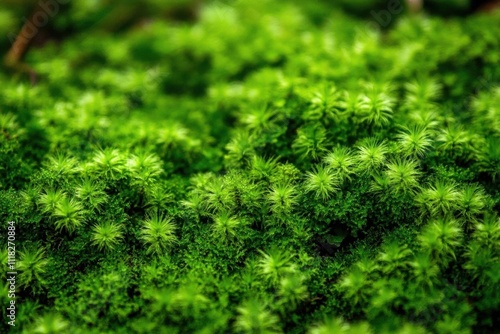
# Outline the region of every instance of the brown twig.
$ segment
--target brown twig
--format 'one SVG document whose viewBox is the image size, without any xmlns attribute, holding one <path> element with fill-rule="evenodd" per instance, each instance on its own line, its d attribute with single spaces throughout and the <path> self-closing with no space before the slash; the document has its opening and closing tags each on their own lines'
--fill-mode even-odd
<svg viewBox="0 0 500 334">
<path fill-rule="evenodd" d="M 491 1 L 481 6 L 478 10 L 482 12 L 489 12 L 497 10 L 500 10 L 500 1 L 498 0 L 494 1 Z"/>
<path fill-rule="evenodd" d="M 421 0 L 406 0 L 407 6 L 410 12 L 413 13 L 417 13 L 421 11 L 423 6 L 423 1 Z"/>
<path fill-rule="evenodd" d="M 36 37 L 40 29 L 34 23 L 35 14 L 42 10 L 38 2 L 29 18 L 25 22 L 8 52 L 4 58 L 4 63 L 6 67 L 29 75 L 30 79 L 33 84 L 36 82 L 36 73 L 26 64 L 22 63 L 22 58 L 26 53 L 32 40 Z"/>
</svg>

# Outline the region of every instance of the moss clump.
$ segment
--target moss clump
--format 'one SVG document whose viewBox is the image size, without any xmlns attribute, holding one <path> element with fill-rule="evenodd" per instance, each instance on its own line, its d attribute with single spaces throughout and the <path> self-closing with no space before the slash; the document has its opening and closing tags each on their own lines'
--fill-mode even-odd
<svg viewBox="0 0 500 334">
<path fill-rule="evenodd" d="M 106 11 L 99 6 L 81 11 L 83 1 L 64 7 L 51 28 L 74 27 L 64 40 L 31 49 L 24 60 L 37 74 L 37 84 L 32 86 L 22 77 L 0 74 L 0 214 L 2 222 L 15 221 L 19 277 L 16 328 L 27 333 L 281 333 L 392 333 L 489 333 L 499 326 L 500 292 L 499 148 L 500 112 L 498 13 L 446 19 L 424 15 L 398 15 L 390 28 L 381 31 L 325 2 L 308 3 L 244 0 L 200 5 L 196 22 L 163 20 L 153 11 L 140 14 L 151 19 L 145 25 L 122 24 L 107 35 L 105 27 L 85 28 Z M 9 7 L 1 7 L 1 15 L 13 15 Z M 4 272 L 8 252 L 1 250 Z"/>
</svg>

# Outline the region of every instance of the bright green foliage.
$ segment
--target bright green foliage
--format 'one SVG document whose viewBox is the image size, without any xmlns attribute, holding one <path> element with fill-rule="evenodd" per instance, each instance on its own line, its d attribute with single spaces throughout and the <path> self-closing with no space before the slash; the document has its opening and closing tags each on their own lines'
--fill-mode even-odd
<svg viewBox="0 0 500 334">
<path fill-rule="evenodd" d="M 395 243 L 393 243 L 384 246 L 382 251 L 379 255 L 378 259 L 382 264 L 382 271 L 386 273 L 394 272 L 401 269 L 405 269 L 408 265 L 408 257 L 413 254 L 410 249 L 405 246 L 401 246 Z"/>
<path fill-rule="evenodd" d="M 369 173 L 374 172 L 384 165 L 388 151 L 387 145 L 383 142 L 379 142 L 376 138 L 369 138 L 361 143 L 357 148 L 358 149 L 356 157 L 357 162 L 359 170 L 363 172 Z"/>
<path fill-rule="evenodd" d="M 260 251 L 262 258 L 259 260 L 258 267 L 261 275 L 269 281 L 273 283 L 277 283 L 279 279 L 284 277 L 287 274 L 294 273 L 297 269 L 295 264 L 291 261 L 293 257 L 293 255 L 285 251 L 280 250 L 275 248 L 276 249 L 272 249 L 267 253 Z"/>
<path fill-rule="evenodd" d="M 102 177 L 109 179 L 116 179 L 120 177 L 124 171 L 125 162 L 123 157 L 118 150 L 114 149 L 105 149 L 103 150 L 99 150 L 94 156 L 86 172 L 88 173 L 93 172 Z"/>
<path fill-rule="evenodd" d="M 498 272 L 500 268 L 500 219 L 495 215 L 486 215 L 482 222 L 475 223 L 475 230 L 472 235 L 472 240 L 468 245 L 465 253 L 466 261 L 463 267 L 473 278 L 476 283 L 482 287 L 481 292 L 478 292 L 478 302 L 484 310 L 492 310 L 496 309 L 500 306 L 498 286 L 500 279 Z"/>
<path fill-rule="evenodd" d="M 154 212 L 145 219 L 141 231 L 141 237 L 144 243 L 146 244 L 148 252 L 152 253 L 161 254 L 177 242 L 177 238 L 175 232 L 176 227 L 174 223 L 171 219 L 165 217 L 164 215 Z"/>
<path fill-rule="evenodd" d="M 338 318 L 331 317 L 323 322 L 323 323 L 312 328 L 308 333 L 311 334 L 319 334 L 342 333 L 364 333 L 369 334 L 373 333 L 368 324 L 363 322 L 355 324 L 349 324 L 343 321 L 342 319 Z"/>
<path fill-rule="evenodd" d="M 316 198 L 320 197 L 324 200 L 330 198 L 331 194 L 336 188 L 338 182 L 331 169 L 320 165 L 315 167 L 314 167 L 313 171 L 307 173 L 305 182 L 305 186 L 306 191 L 310 192 L 314 192 Z"/>
<path fill-rule="evenodd" d="M 406 159 L 397 159 L 392 161 L 387 164 L 387 168 L 384 175 L 387 179 L 388 186 L 396 192 L 402 192 L 404 193 L 413 191 L 417 188 L 419 184 L 418 179 L 421 173 L 418 169 L 417 164 L 414 160 Z"/>
<path fill-rule="evenodd" d="M 484 208 L 488 205 L 488 199 L 484 192 L 483 188 L 473 184 L 464 186 L 464 188 L 459 191 L 458 198 L 458 206 L 460 214 L 466 222 L 471 222 L 476 221 L 478 215 L 482 213 Z"/>
<path fill-rule="evenodd" d="M 310 109 L 304 114 L 304 118 L 308 120 L 321 120 L 325 118 L 334 119 L 338 117 L 341 102 L 340 95 L 339 91 L 334 87 L 325 84 L 323 89 L 318 90 L 313 92 L 310 99 Z"/>
<path fill-rule="evenodd" d="M 304 283 L 305 279 L 305 276 L 298 274 L 291 274 L 283 277 L 280 281 L 280 285 L 278 294 L 280 297 L 280 302 L 287 308 L 295 309 L 301 301 L 305 300 L 308 296 L 307 287 Z"/>
<path fill-rule="evenodd" d="M 423 157 L 428 150 L 432 147 L 432 140 L 429 131 L 424 127 L 415 126 L 415 127 L 406 128 L 396 136 L 398 143 L 400 149 L 404 155 L 411 157 Z"/>
<path fill-rule="evenodd" d="M 84 217 L 84 208 L 81 203 L 74 199 L 62 198 L 57 204 L 53 214 L 55 221 L 55 225 L 58 230 L 64 229 L 70 233 L 74 232 L 76 228 L 80 227 L 83 223 Z"/>
<path fill-rule="evenodd" d="M 74 297 L 68 306 L 77 309 L 81 317 L 81 321 L 88 325 L 93 326 L 97 325 L 99 319 L 107 321 L 117 321 L 122 318 L 128 316 L 135 308 L 130 297 L 126 293 L 128 288 L 130 288 L 130 274 L 126 266 L 120 262 L 116 262 L 108 265 L 109 269 L 104 273 L 101 271 L 94 271 L 91 276 L 86 277 L 77 283 Z M 87 307 L 78 302 L 74 302 L 78 300 L 86 300 Z"/>
<path fill-rule="evenodd" d="M 489 173 L 494 181 L 496 181 L 497 177 L 500 173 L 500 139 L 497 137 L 491 137 L 487 139 L 486 146 L 482 147 L 482 152 L 480 153 L 481 159 L 478 165 L 479 169 L 483 172 Z"/>
<path fill-rule="evenodd" d="M 4 132 L 8 133 L 13 136 L 13 139 L 20 136 L 24 133 L 24 131 L 19 124 L 15 115 L 11 113 L 5 113 L 5 112 L 0 115 L 0 129 Z"/>
<path fill-rule="evenodd" d="M 206 214 L 205 209 L 206 203 L 204 202 L 204 198 L 198 193 L 192 193 L 188 199 L 181 201 L 181 203 L 183 206 L 197 214 Z"/>
<path fill-rule="evenodd" d="M 172 194 L 167 191 L 167 190 L 160 186 L 152 186 L 147 188 L 148 192 L 146 194 L 146 200 L 145 207 L 150 208 L 158 210 L 165 210 L 171 202 L 172 202 L 173 198 Z"/>
<path fill-rule="evenodd" d="M 5 226 L 0 256 L 4 272 L 10 271 L 8 261 L 14 253 L 6 241 L 15 234 L 17 279 L 15 328 L 0 323 L 0 333 L 266 333 L 494 333 L 500 326 L 500 67 L 499 12 L 471 13 L 468 0 L 423 0 L 423 11 L 410 13 L 408 7 L 391 1 L 203 0 L 72 1 L 63 3 L 37 33 L 17 63 L 7 63 L 0 73 L 0 211 Z M 5 57 L 26 20 L 51 1 L 3 0 L 0 5 L 0 48 Z M 1 301 L 8 303 L 9 286 L 3 283 Z"/>
<path fill-rule="evenodd" d="M 470 148 L 473 140 L 472 136 L 462 128 L 458 126 L 451 126 L 444 129 L 438 134 L 437 138 L 438 144 L 439 142 L 438 148 L 445 151 L 457 152 L 462 152 L 462 151 Z"/>
<path fill-rule="evenodd" d="M 76 187 L 75 192 L 76 197 L 83 203 L 89 205 L 93 209 L 99 210 L 102 205 L 108 200 L 108 198 L 102 187 L 96 182 L 91 179 L 87 178 L 82 180 L 80 184 Z"/>
<path fill-rule="evenodd" d="M 302 159 L 309 158 L 316 160 L 326 151 L 325 140 L 326 142 L 326 130 L 321 126 L 314 126 L 310 127 L 304 127 L 298 130 L 296 139 L 293 143 L 293 147 L 295 151 Z"/>
<path fill-rule="evenodd" d="M 290 183 L 280 183 L 272 185 L 269 191 L 267 198 L 270 203 L 272 212 L 278 215 L 285 215 L 291 212 L 293 208 L 297 203 L 297 191 L 296 186 Z"/>
<path fill-rule="evenodd" d="M 112 250 L 120 241 L 123 237 L 120 226 L 114 223 L 107 222 L 97 224 L 93 227 L 93 231 L 92 238 L 93 243 L 99 247 L 99 249 L 107 249 Z"/>
<path fill-rule="evenodd" d="M 498 134 L 499 132 L 500 120 L 499 122 L 500 110 L 498 106 L 500 98 L 500 87 L 497 85 L 492 85 L 492 87 L 484 87 L 487 88 L 491 88 L 484 91 L 479 92 L 479 94 L 473 98 L 472 105 L 473 111 L 481 122 L 483 126 L 485 126 L 492 131 Z"/>
<path fill-rule="evenodd" d="M 61 203 L 65 198 L 66 194 L 59 190 L 51 190 L 49 189 L 44 192 L 46 193 L 41 194 L 38 200 L 38 204 L 42 213 L 49 214 L 54 214 L 59 203 Z"/>
<path fill-rule="evenodd" d="M 429 255 L 436 259 L 445 266 L 452 260 L 456 260 L 457 253 L 457 249 L 460 245 L 462 237 L 462 230 L 459 224 L 456 220 L 447 218 L 440 218 L 442 219 L 433 220 L 425 227 L 420 236 L 420 242 L 423 250 L 427 251 Z"/>
<path fill-rule="evenodd" d="M 458 202 L 460 199 L 460 194 L 454 184 L 448 183 L 438 180 L 435 184 L 423 189 L 422 190 L 417 199 L 418 203 L 426 210 L 430 212 L 431 216 L 437 217 L 449 214 L 455 211 L 458 207 Z"/>
<path fill-rule="evenodd" d="M 19 280 L 21 287 L 28 287 L 35 292 L 46 284 L 46 281 L 44 280 L 44 276 L 47 270 L 48 261 L 45 257 L 45 251 L 42 249 L 38 249 L 34 250 L 26 250 L 19 253 L 20 259 L 17 265 L 18 270 L 20 271 Z"/>
<path fill-rule="evenodd" d="M 369 91 L 366 95 L 362 95 L 358 103 L 358 108 L 361 113 L 361 120 L 376 126 L 383 126 L 389 124 L 393 116 L 394 99 L 393 99 L 388 91 L 390 87 L 385 87 L 381 88 L 374 86 L 369 87 Z"/>
<path fill-rule="evenodd" d="M 60 316 L 62 315 L 49 313 L 38 319 L 28 332 L 32 333 L 43 334 L 59 334 L 66 333 L 69 327 L 69 323 Z"/>
<path fill-rule="evenodd" d="M 468 259 L 467 263 L 464 266 L 465 269 L 471 272 L 473 277 L 478 280 L 482 284 L 487 284 L 488 279 L 487 278 L 488 273 L 492 273 L 492 269 L 496 269 L 497 263 L 499 259 L 495 252 L 489 248 L 485 248 L 478 242 L 472 242 L 468 247 L 466 252 L 466 256 Z"/>
<path fill-rule="evenodd" d="M 269 110 L 268 106 L 264 105 L 265 106 L 256 107 L 251 109 L 247 112 L 243 113 L 240 117 L 240 122 L 245 125 L 248 129 L 256 132 L 260 132 L 265 130 L 269 128 L 272 124 L 272 120 L 275 115 L 275 111 Z"/>
<path fill-rule="evenodd" d="M 192 284 L 188 284 L 181 287 L 175 291 L 172 297 L 172 305 L 174 309 L 180 309 L 185 315 L 185 317 L 189 317 L 191 312 L 195 314 L 195 315 L 203 311 L 206 307 L 209 299 L 202 294 L 198 285 Z"/>
<path fill-rule="evenodd" d="M 127 164 L 128 169 L 130 172 L 133 179 L 132 184 L 138 186 L 143 189 L 150 187 L 156 180 L 159 175 L 163 172 L 160 160 L 158 157 L 152 154 L 141 153 L 137 155 L 133 155 L 128 159 Z"/>
<path fill-rule="evenodd" d="M 436 101 L 442 94 L 442 88 L 440 84 L 433 78 L 425 78 L 422 80 L 417 80 L 409 82 L 405 85 L 406 91 L 405 106 L 408 110 L 413 111 L 423 111 L 436 108 Z"/>
<path fill-rule="evenodd" d="M 190 137 L 187 129 L 182 126 L 182 124 L 174 123 L 165 126 L 159 131 L 157 140 L 156 141 L 161 147 L 164 152 L 166 152 L 175 148 L 178 146 L 183 146 L 188 144 L 190 140 Z"/>
<path fill-rule="evenodd" d="M 215 178 L 211 182 L 206 185 L 206 197 L 207 207 L 213 211 L 217 211 L 232 208 L 234 204 L 233 201 L 233 197 L 229 189 L 225 183 L 223 179 Z"/>
<path fill-rule="evenodd" d="M 334 175 L 338 176 L 342 180 L 346 179 L 350 179 L 350 175 L 354 173 L 354 167 L 355 161 L 349 149 L 343 147 L 336 148 L 330 153 L 324 157 L 324 161 L 333 171 Z"/>
<path fill-rule="evenodd" d="M 241 232 L 240 230 L 243 224 L 238 218 L 232 216 L 227 212 L 221 212 L 214 218 L 213 229 L 213 233 L 215 238 L 220 238 L 226 241 L 237 238 Z"/>
<path fill-rule="evenodd" d="M 51 172 L 57 177 L 63 177 L 68 175 L 75 174 L 78 170 L 78 161 L 74 158 L 65 156 L 61 154 L 57 154 L 57 155 L 49 157 L 49 159 L 46 163 L 47 169 Z"/>
<path fill-rule="evenodd" d="M 414 277 L 418 283 L 427 286 L 432 287 L 435 282 L 437 281 L 437 277 L 439 273 L 439 267 L 433 262 L 431 257 L 426 253 L 422 253 L 415 255 L 415 259 L 409 263 L 412 268 Z"/>
<path fill-rule="evenodd" d="M 500 243 L 499 245 L 500 237 L 500 219 L 494 215 L 487 215 L 482 222 L 476 223 L 474 232 L 473 237 L 486 247 L 494 249 L 500 249 Z"/>
<path fill-rule="evenodd" d="M 384 175 L 373 175 L 373 180 L 370 185 L 370 191 L 375 192 L 385 192 L 390 191 L 391 181 L 387 176 L 387 175 L 382 174 Z"/>
<path fill-rule="evenodd" d="M 251 160 L 251 175 L 257 178 L 257 179 L 261 179 L 270 178 L 274 172 L 276 168 L 277 163 L 276 159 L 271 159 L 273 158 L 268 159 L 254 155 Z"/>
<path fill-rule="evenodd" d="M 279 318 L 267 310 L 265 306 L 257 300 L 249 300 L 237 308 L 238 314 L 234 326 L 236 333 L 248 333 L 269 334 L 280 333 L 282 332 L 279 327 Z"/>
<path fill-rule="evenodd" d="M 366 301 L 367 298 L 364 292 L 364 289 L 369 282 L 368 278 L 365 272 L 358 269 L 354 269 L 342 278 L 339 285 L 346 297 L 352 300 L 353 304 L 355 305 Z"/>
<path fill-rule="evenodd" d="M 254 150 L 252 144 L 254 138 L 250 136 L 248 132 L 241 131 L 234 135 L 231 140 L 226 146 L 227 153 L 225 158 L 229 165 L 239 166 L 239 165 L 243 164 L 244 160 L 248 159 L 254 154 Z"/>
</svg>

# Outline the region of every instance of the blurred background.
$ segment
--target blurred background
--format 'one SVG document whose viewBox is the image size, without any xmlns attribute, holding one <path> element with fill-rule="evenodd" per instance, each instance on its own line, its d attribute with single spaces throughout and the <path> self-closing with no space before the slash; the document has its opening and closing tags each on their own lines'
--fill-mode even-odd
<svg viewBox="0 0 500 334">
<path fill-rule="evenodd" d="M 0 41 L 0 48 L 8 68 L 26 72 L 27 68 L 14 65 L 19 63 L 29 49 L 39 47 L 51 42 L 57 43 L 75 34 L 105 33 L 112 34 L 129 30 L 139 30 L 153 21 L 192 22 L 197 20 L 203 7 L 216 2 L 208 0 L 90 0 L 4 0 L 0 5 L 0 34 L 4 37 Z M 317 0 L 311 1 L 289 0 L 278 3 L 293 3 L 315 18 L 318 23 L 329 18 L 324 9 L 341 10 L 345 13 L 354 17 L 374 20 L 385 30 L 394 23 L 392 16 L 404 12 L 424 12 L 445 16 L 468 15 L 477 11 L 488 11 L 498 7 L 500 1 L 492 0 L 383 0 L 339 0 L 335 1 Z M 238 1 L 225 0 L 216 3 L 228 5 Z"/>
</svg>

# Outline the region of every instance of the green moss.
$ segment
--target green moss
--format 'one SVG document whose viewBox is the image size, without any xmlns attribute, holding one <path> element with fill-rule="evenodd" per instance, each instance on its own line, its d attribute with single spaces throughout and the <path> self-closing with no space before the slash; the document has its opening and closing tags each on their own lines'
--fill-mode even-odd
<svg viewBox="0 0 500 334">
<path fill-rule="evenodd" d="M 364 14 L 385 9 L 382 1 L 346 3 L 252 0 L 196 4 L 186 0 L 167 5 L 151 0 L 91 5 L 82 0 L 66 5 L 50 22 L 47 36 L 61 36 L 61 40 L 30 49 L 24 60 L 34 71 L 38 80 L 32 86 L 23 75 L 0 74 L 0 216 L 5 224 L 15 221 L 19 277 L 16 328 L 27 333 L 307 333 L 361 332 L 366 333 L 450 333 L 491 332 L 499 326 L 500 284 L 499 100 L 500 92 L 498 13 L 445 18 L 432 15 L 399 13 L 385 29 L 373 29 L 374 16 Z M 7 5 L 0 5 L 0 32 L 9 30 L 16 13 Z M 465 2 L 446 3 L 461 13 Z M 441 8 L 443 1 L 432 1 L 426 9 Z M 7 288 L 2 285 L 2 303 L 8 303 Z M 4 272 L 8 252 L 1 250 Z"/>
</svg>

